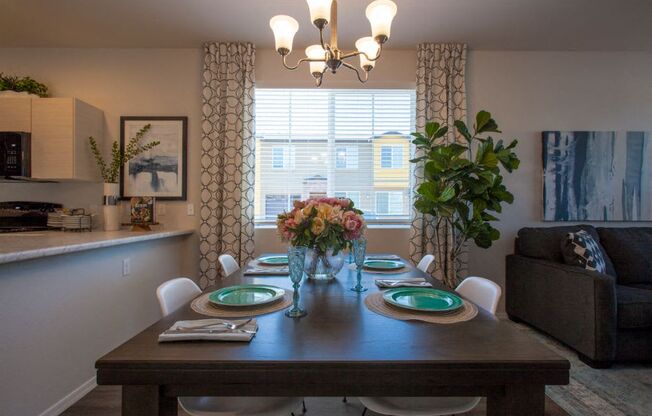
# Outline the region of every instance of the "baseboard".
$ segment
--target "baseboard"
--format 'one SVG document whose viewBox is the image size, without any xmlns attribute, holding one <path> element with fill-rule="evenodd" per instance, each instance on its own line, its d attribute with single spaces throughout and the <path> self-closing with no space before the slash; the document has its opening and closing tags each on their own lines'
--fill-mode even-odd
<svg viewBox="0 0 652 416">
<path fill-rule="evenodd" d="M 85 382 L 40 414 L 39 416 L 57 416 L 78 401 L 97 386 L 96 377 L 94 376 Z"/>
</svg>

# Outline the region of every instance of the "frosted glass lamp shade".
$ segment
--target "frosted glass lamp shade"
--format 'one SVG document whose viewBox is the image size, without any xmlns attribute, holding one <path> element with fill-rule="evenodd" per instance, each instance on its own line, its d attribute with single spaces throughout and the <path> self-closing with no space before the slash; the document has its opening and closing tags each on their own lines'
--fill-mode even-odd
<svg viewBox="0 0 652 416">
<path fill-rule="evenodd" d="M 375 62 L 367 58 L 375 59 L 378 54 L 380 46 L 372 37 L 364 37 L 357 40 L 355 44 L 357 50 L 363 54 L 359 55 L 360 59 L 360 66 L 366 71 L 370 71 L 375 66 Z"/>
<path fill-rule="evenodd" d="M 366 8 L 366 16 L 371 25 L 372 33 L 372 37 L 382 44 L 389 39 L 390 35 L 391 23 L 397 12 L 397 6 L 392 0 L 375 0 Z"/>
<path fill-rule="evenodd" d="M 311 20 L 318 28 L 323 29 L 330 20 L 331 18 L 331 10 L 332 0 L 306 0 L 310 11 Z"/>
<path fill-rule="evenodd" d="M 284 15 L 278 15 L 270 19 L 270 27 L 274 33 L 276 50 L 283 55 L 289 54 L 292 51 L 293 39 L 299 28 L 298 22 L 292 17 Z"/>
<path fill-rule="evenodd" d="M 312 45 L 306 48 L 305 52 L 307 57 L 310 59 L 321 59 L 322 61 L 313 62 L 309 62 L 310 70 L 314 77 L 318 73 L 320 77 L 322 72 L 326 66 L 325 59 L 326 52 L 320 45 L 316 44 L 317 45 Z"/>
</svg>

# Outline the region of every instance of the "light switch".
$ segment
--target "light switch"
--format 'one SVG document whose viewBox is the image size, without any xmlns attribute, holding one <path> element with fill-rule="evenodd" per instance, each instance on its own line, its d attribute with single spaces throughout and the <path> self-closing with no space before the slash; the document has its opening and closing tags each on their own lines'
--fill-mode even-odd
<svg viewBox="0 0 652 416">
<path fill-rule="evenodd" d="M 130 258 L 125 258 L 124 260 L 123 258 L 122 269 L 122 275 L 125 276 L 129 276 L 131 267 L 130 266 Z"/>
<path fill-rule="evenodd" d="M 190 203 L 188 204 L 187 205 L 187 215 L 190 216 L 194 216 L 195 214 L 194 208 L 194 204 Z"/>
</svg>

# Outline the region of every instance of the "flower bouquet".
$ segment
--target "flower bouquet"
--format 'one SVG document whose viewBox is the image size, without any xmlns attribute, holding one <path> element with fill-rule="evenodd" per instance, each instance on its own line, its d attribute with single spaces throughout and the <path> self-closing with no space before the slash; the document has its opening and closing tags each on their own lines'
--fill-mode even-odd
<svg viewBox="0 0 652 416">
<path fill-rule="evenodd" d="M 361 237 L 366 229 L 366 225 L 361 211 L 355 208 L 352 200 L 344 198 L 314 198 L 303 201 L 295 201 L 293 210 L 278 215 L 277 224 L 278 232 L 282 240 L 289 243 L 293 246 L 302 246 L 307 248 L 305 271 L 311 279 L 329 280 L 334 278 L 344 264 L 343 250 L 351 248 L 353 241 Z"/>
</svg>

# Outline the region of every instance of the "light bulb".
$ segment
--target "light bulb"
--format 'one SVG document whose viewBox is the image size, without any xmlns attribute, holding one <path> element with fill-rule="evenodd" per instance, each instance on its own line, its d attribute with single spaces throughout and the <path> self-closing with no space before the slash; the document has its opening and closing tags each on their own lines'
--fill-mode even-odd
<svg viewBox="0 0 652 416">
<path fill-rule="evenodd" d="M 306 48 L 305 52 L 307 57 L 310 59 L 320 59 L 323 61 L 309 62 L 310 70 L 311 74 L 316 77 L 320 76 L 326 66 L 325 59 L 326 51 L 318 44 L 312 45 Z"/>
<path fill-rule="evenodd" d="M 375 62 L 367 58 L 373 59 L 377 57 L 379 51 L 380 45 L 371 37 L 364 37 L 357 40 L 355 44 L 357 50 L 365 54 L 359 54 L 360 60 L 360 66 L 366 71 L 370 71 L 375 66 Z M 367 56 L 363 55 L 366 54 Z"/>
<path fill-rule="evenodd" d="M 292 17 L 284 15 L 278 15 L 270 19 L 270 27 L 273 31 L 275 39 L 276 49 L 281 55 L 288 55 L 292 50 L 293 39 L 299 28 L 298 22 Z"/>
<path fill-rule="evenodd" d="M 392 21 L 397 12 L 397 6 L 392 0 L 375 0 L 366 8 L 366 18 L 370 21 L 372 32 L 372 37 L 380 43 L 384 43 L 389 39 L 391 26 Z"/>
<path fill-rule="evenodd" d="M 310 11 L 311 20 L 316 27 L 322 30 L 330 20 L 332 0 L 306 0 Z"/>
</svg>

